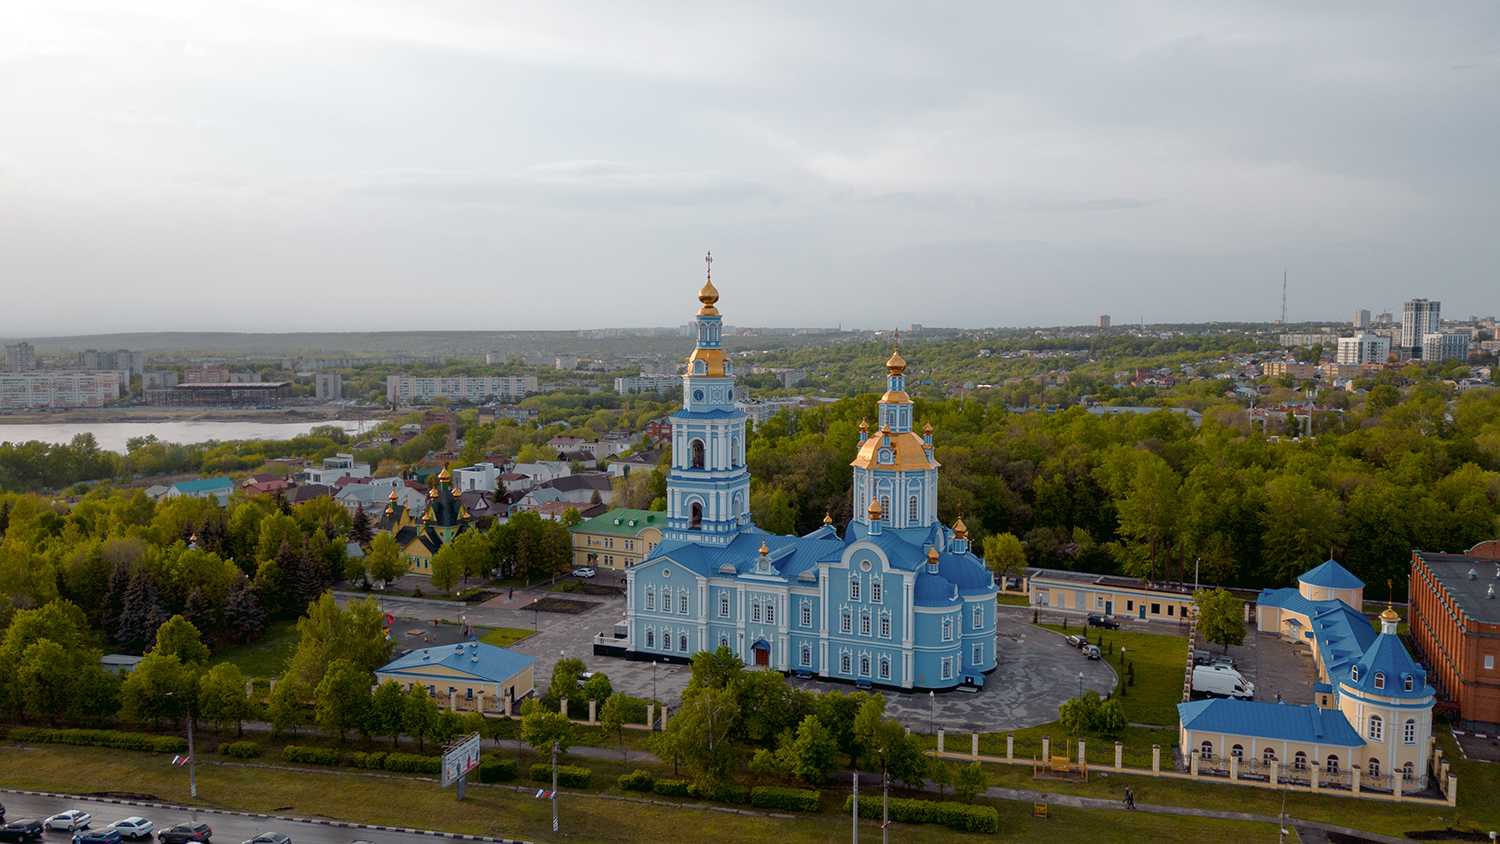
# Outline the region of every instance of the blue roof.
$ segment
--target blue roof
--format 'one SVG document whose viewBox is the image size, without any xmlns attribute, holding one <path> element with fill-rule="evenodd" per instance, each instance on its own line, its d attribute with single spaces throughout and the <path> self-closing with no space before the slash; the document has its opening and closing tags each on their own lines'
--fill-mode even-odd
<svg viewBox="0 0 1500 844">
<path fill-rule="evenodd" d="M 1257 605 L 1274 607 L 1286 609 L 1310 616 L 1316 611 L 1315 603 L 1302 596 L 1299 590 L 1294 588 L 1278 588 L 1274 589 L 1264 589 L 1257 598 Z"/>
<path fill-rule="evenodd" d="M 1298 581 L 1311 585 L 1328 588 L 1341 589 L 1363 588 L 1365 584 L 1335 560 L 1330 559 L 1299 576 Z"/>
<path fill-rule="evenodd" d="M 1358 680 L 1346 679 L 1346 684 L 1372 694 L 1398 698 L 1424 698 L 1433 695 L 1433 689 L 1427 685 L 1425 669 L 1412 658 L 1396 635 L 1382 632 L 1357 662 L 1359 670 Z M 1411 691 L 1405 691 L 1405 680 L 1408 676 L 1412 679 L 1413 687 Z M 1377 674 L 1381 675 L 1381 687 L 1377 688 L 1375 682 Z"/>
<path fill-rule="evenodd" d="M 692 411 L 684 409 L 670 414 L 669 418 L 689 420 L 698 419 L 723 419 L 740 418 L 745 416 L 744 412 L 737 409 L 714 408 L 714 409 Z"/>
<path fill-rule="evenodd" d="M 502 682 L 535 663 L 534 657 L 480 642 L 471 641 L 463 644 L 431 647 L 414 650 L 396 659 L 379 669 L 377 673 L 413 673 L 434 665 L 440 665 L 493 682 Z"/>
<path fill-rule="evenodd" d="M 228 477 L 217 477 L 213 478 L 201 478 L 178 482 L 173 485 L 179 492 L 187 493 L 211 491 L 226 488 L 232 489 L 234 485 L 232 479 Z"/>
<path fill-rule="evenodd" d="M 1320 653 L 1326 671 L 1331 680 L 1337 681 L 1347 673 L 1347 669 L 1359 659 L 1376 638 L 1377 634 L 1363 615 L 1342 601 L 1309 602 L 1317 609 L 1310 617 L 1313 625 L 1312 634 Z"/>
<path fill-rule="evenodd" d="M 923 570 L 915 577 L 914 592 L 914 603 L 919 606 L 947 606 L 959 603 L 958 591 L 953 583 L 938 574 L 932 574 Z"/>
<path fill-rule="evenodd" d="M 1190 730 L 1348 747 L 1360 747 L 1365 743 L 1340 711 L 1320 708 L 1310 705 L 1294 705 L 1232 699 L 1209 699 L 1177 704 L 1181 726 Z"/>
</svg>

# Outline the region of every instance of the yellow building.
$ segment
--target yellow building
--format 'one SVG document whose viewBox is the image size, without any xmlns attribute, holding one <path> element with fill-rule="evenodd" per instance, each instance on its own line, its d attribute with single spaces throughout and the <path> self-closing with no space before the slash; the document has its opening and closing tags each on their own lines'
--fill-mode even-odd
<svg viewBox="0 0 1500 844">
<path fill-rule="evenodd" d="M 460 495 L 453 487 L 451 470 L 445 465 L 437 477 L 436 484 L 429 489 L 427 503 L 420 515 L 400 504 L 396 490 L 392 489 L 379 523 L 380 528 L 392 533 L 408 564 L 409 570 L 414 573 L 430 575 L 432 559 L 443 545 L 473 526 L 473 518 L 461 501 Z"/>
<path fill-rule="evenodd" d="M 1187 622 L 1193 597 L 1190 587 L 1173 584 L 1154 584 L 1141 579 L 1074 571 L 1032 568 L 1027 571 L 1027 589 L 1031 606 L 1114 617 L 1123 617 L 1146 621 Z"/>
<path fill-rule="evenodd" d="M 619 571 L 632 567 L 646 557 L 661 541 L 667 514 L 663 512 L 617 508 L 571 527 L 574 565 L 596 567 Z"/>
<path fill-rule="evenodd" d="M 473 711 L 492 714 L 511 714 L 518 703 L 534 690 L 534 657 L 479 642 L 471 642 L 413 650 L 375 671 L 377 683 L 393 680 L 406 688 L 423 687 L 442 706 L 454 711 Z"/>
</svg>

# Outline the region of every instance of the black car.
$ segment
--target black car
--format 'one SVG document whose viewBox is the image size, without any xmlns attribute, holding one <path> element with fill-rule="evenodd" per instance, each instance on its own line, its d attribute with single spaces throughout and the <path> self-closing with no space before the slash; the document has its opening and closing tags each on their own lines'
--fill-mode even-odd
<svg viewBox="0 0 1500 844">
<path fill-rule="evenodd" d="M 246 841 L 242 844 L 292 844 L 292 840 L 288 835 L 278 832 L 263 832 L 253 838 Z"/>
<path fill-rule="evenodd" d="M 1087 619 L 1087 626 L 1116 630 L 1120 628 L 1120 624 L 1113 619 L 1105 616 L 1095 615 L 1089 615 Z"/>
<path fill-rule="evenodd" d="M 206 823 L 198 822 L 192 822 L 173 825 L 162 830 L 158 834 L 158 840 L 164 844 L 202 844 L 211 840 L 212 830 Z"/>
<path fill-rule="evenodd" d="M 3 804 L 0 804 L 0 824 L 3 824 L 5 819 L 5 808 Z"/>
<path fill-rule="evenodd" d="M 40 819 L 21 819 L 0 826 L 0 841 L 7 842 L 25 842 L 42 840 L 43 835 L 43 825 Z"/>
<path fill-rule="evenodd" d="M 120 833 L 113 829 L 101 829 L 103 830 L 84 831 L 75 833 L 72 839 L 72 844 L 122 844 L 123 839 Z"/>
</svg>

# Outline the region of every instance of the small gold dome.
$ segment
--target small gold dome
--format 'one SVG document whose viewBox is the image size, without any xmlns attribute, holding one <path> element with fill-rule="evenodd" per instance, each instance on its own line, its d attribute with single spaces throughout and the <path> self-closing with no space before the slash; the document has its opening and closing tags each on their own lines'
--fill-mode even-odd
<svg viewBox="0 0 1500 844">
<path fill-rule="evenodd" d="M 428 495 L 429 499 L 435 499 L 438 495 L 438 491 L 436 486 L 429 488 Z"/>
<path fill-rule="evenodd" d="M 1394 610 L 1390 605 L 1380 614 L 1380 619 L 1385 622 L 1399 623 L 1400 619 L 1399 615 Z"/>
<path fill-rule="evenodd" d="M 904 372 L 907 363 L 900 353 L 899 349 L 895 349 L 886 363 L 887 371 L 892 375 L 898 375 Z"/>
<path fill-rule="evenodd" d="M 832 518 L 831 513 L 825 512 L 825 516 L 823 520 L 823 525 L 831 525 L 835 522 Z"/>
<path fill-rule="evenodd" d="M 963 539 L 967 538 L 967 528 L 962 518 L 961 517 L 957 519 L 953 525 L 953 532 L 956 539 Z"/>
<path fill-rule="evenodd" d="M 769 549 L 766 543 L 762 541 L 758 552 L 761 556 L 765 556 L 769 554 Z"/>
<path fill-rule="evenodd" d="M 872 498 L 867 511 L 869 517 L 873 520 L 877 520 L 881 518 L 883 511 L 880 502 L 878 498 Z"/>
<path fill-rule="evenodd" d="M 927 557 L 930 562 L 936 562 L 939 558 L 939 553 L 935 547 L 928 547 Z"/>
<path fill-rule="evenodd" d="M 868 423 L 866 419 L 861 419 L 859 426 L 859 430 L 862 432 L 867 432 L 869 428 Z"/>
<path fill-rule="evenodd" d="M 398 501 L 398 493 L 397 488 L 393 486 L 388 497 L 388 501 L 393 502 Z"/>
<path fill-rule="evenodd" d="M 930 435 L 934 432 L 934 428 L 930 422 L 927 422 L 924 426 L 923 431 L 925 435 Z"/>
<path fill-rule="evenodd" d="M 442 469 L 438 475 L 439 482 L 451 482 L 452 478 L 452 473 L 447 463 L 445 462 Z"/>
</svg>

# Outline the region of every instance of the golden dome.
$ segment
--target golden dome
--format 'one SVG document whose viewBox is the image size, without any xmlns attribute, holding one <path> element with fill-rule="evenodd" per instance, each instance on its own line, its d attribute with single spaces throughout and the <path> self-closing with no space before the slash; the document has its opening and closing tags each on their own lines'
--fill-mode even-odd
<svg viewBox="0 0 1500 844">
<path fill-rule="evenodd" d="M 438 491 L 436 486 L 429 488 L 428 495 L 429 499 L 435 499 L 438 495 Z"/>
<path fill-rule="evenodd" d="M 960 516 L 955 522 L 952 527 L 954 535 L 956 539 L 967 539 L 967 529 L 965 524 Z"/>
<path fill-rule="evenodd" d="M 862 432 L 867 432 L 869 428 L 868 423 L 866 419 L 861 419 L 859 426 L 859 430 Z"/>
<path fill-rule="evenodd" d="M 702 374 L 709 376 L 722 377 L 727 375 L 726 365 L 729 358 L 721 348 L 695 348 L 693 352 L 688 359 L 688 371 L 689 375 Z M 696 372 L 694 365 L 699 360 L 704 362 L 705 368 L 703 373 Z"/>
<path fill-rule="evenodd" d="M 872 498 L 867 511 L 868 516 L 872 520 L 880 520 L 883 514 L 883 511 L 878 498 Z"/>
<path fill-rule="evenodd" d="M 452 478 L 452 473 L 447 463 L 445 462 L 442 469 L 437 477 L 439 482 L 451 482 Z"/>
<path fill-rule="evenodd" d="M 388 497 L 388 501 L 392 502 L 396 502 L 398 499 L 398 495 L 397 488 L 393 486 Z"/>
<path fill-rule="evenodd" d="M 883 394 L 879 400 L 883 404 L 911 404 L 912 401 L 908 393 L 904 391 L 894 391 L 888 390 Z"/>
<path fill-rule="evenodd" d="M 1384 622 L 1399 623 L 1400 619 L 1399 615 L 1394 610 L 1390 605 L 1380 614 L 1380 619 Z"/>
<path fill-rule="evenodd" d="M 937 468 L 941 465 L 934 459 L 928 456 L 925 442 L 914 432 L 887 433 L 881 436 L 868 438 L 860 447 L 850 465 L 857 468 L 905 471 L 918 471 Z M 879 462 L 880 452 L 883 448 L 889 448 L 892 453 L 890 462 Z"/>
<path fill-rule="evenodd" d="M 832 518 L 831 513 L 825 512 L 825 516 L 823 520 L 823 525 L 831 525 L 835 522 Z"/>
<path fill-rule="evenodd" d="M 765 556 L 769 554 L 769 549 L 767 545 L 763 540 L 759 548 L 758 552 L 761 556 Z"/>
<path fill-rule="evenodd" d="M 894 349 L 886 364 L 889 374 L 896 375 L 903 373 L 908 364 L 900 354 L 899 349 Z"/>
<path fill-rule="evenodd" d="M 927 435 L 931 435 L 934 431 L 934 429 L 930 421 L 924 424 L 923 432 Z"/>
<path fill-rule="evenodd" d="M 936 562 L 939 558 L 939 553 L 935 547 L 928 547 L 927 557 L 930 562 Z"/>
</svg>

